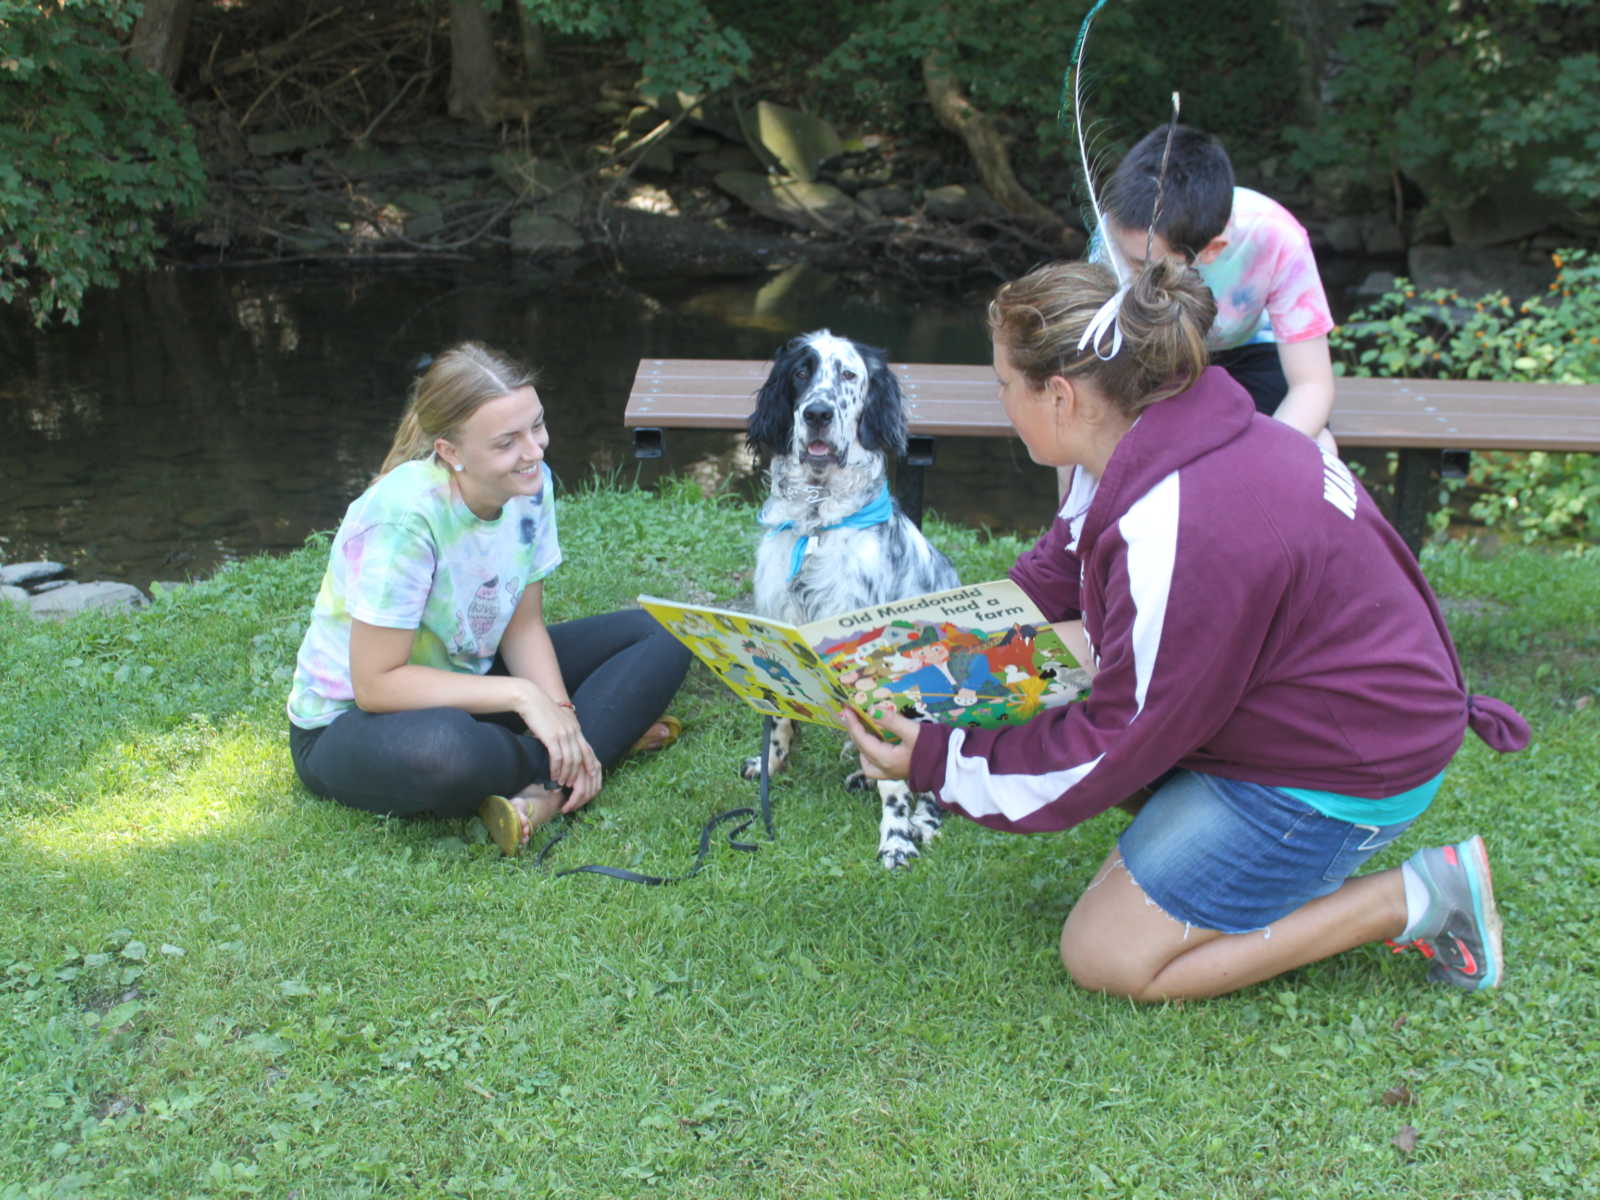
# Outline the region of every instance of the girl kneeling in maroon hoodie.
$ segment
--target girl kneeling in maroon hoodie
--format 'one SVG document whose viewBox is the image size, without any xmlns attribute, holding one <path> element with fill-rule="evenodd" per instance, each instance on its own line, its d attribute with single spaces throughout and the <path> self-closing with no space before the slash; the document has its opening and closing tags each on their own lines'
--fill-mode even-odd
<svg viewBox="0 0 1600 1200">
<path fill-rule="evenodd" d="M 1140 794 L 1149 797 L 1070 914 L 1060 935 L 1063 964 L 1082 987 L 1149 1001 L 1219 995 L 1380 938 L 1413 945 L 1435 961 L 1429 977 L 1471 990 L 1496 986 L 1502 974 L 1500 930 L 1482 838 L 1418 851 L 1399 868 L 1353 877 L 1360 864 L 1406 830 L 1430 803 L 1468 725 L 1498 750 L 1521 749 L 1529 733 L 1514 709 L 1468 692 L 1441 612 L 1412 555 L 1341 461 L 1289 426 L 1261 415 L 1226 371 L 1208 366 L 1204 339 L 1216 309 L 1205 284 L 1182 264 L 1159 261 L 1142 268 L 1125 289 L 1099 264 L 1054 263 L 1001 287 L 988 312 L 1001 404 L 1035 462 L 1075 469 L 1054 523 L 1010 573 L 1046 615 L 1082 647 L 1095 680 L 1089 698 L 1001 729 L 961 729 L 892 715 L 884 722 L 899 744 L 880 741 L 847 715 L 868 776 L 902 779 L 979 824 L 1016 833 L 1063 830 Z"/>
</svg>

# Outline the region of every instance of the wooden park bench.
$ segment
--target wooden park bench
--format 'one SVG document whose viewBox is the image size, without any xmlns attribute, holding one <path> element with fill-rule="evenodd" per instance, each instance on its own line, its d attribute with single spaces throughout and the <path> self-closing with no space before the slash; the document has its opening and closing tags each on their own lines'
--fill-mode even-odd
<svg viewBox="0 0 1600 1200">
<path fill-rule="evenodd" d="M 1600 452 L 1600 387 L 1471 381 L 1339 378 L 1331 424 L 1341 449 L 1398 450 L 1393 520 L 1414 552 L 1423 540 L 1442 474 L 1459 473 L 1472 450 Z M 642 459 L 662 456 L 668 429 L 743 430 L 770 365 L 766 360 L 641 359 L 623 420 L 633 432 L 635 454 Z M 898 475 L 899 500 L 910 516 L 920 522 L 924 470 L 934 463 L 936 439 L 952 437 L 1008 437 L 1013 435 L 998 402 L 992 367 L 895 363 L 909 411 L 910 443 Z"/>
</svg>

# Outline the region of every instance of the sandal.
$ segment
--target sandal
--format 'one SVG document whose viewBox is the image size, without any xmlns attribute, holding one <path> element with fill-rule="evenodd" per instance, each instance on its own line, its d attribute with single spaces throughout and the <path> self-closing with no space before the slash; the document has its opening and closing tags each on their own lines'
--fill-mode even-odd
<svg viewBox="0 0 1600 1200">
<path fill-rule="evenodd" d="M 523 836 L 526 820 L 522 813 L 506 796 L 490 795 L 482 803 L 478 811 L 479 818 L 485 826 L 491 838 L 506 857 L 520 856 L 525 844 Z"/>
<path fill-rule="evenodd" d="M 667 713 L 654 721 L 641 737 L 630 747 L 629 754 L 653 752 L 665 749 L 677 741 L 684 729 L 680 719 Z M 657 732 L 658 728 L 667 731 L 663 734 Z"/>
</svg>

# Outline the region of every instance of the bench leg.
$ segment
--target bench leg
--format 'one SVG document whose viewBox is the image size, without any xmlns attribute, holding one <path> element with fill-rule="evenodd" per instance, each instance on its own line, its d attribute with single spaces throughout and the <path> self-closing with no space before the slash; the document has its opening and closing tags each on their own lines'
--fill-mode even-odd
<svg viewBox="0 0 1600 1200">
<path fill-rule="evenodd" d="M 1428 518 L 1437 500 L 1442 463 L 1441 451 L 1421 448 L 1401 448 L 1398 452 L 1398 461 L 1395 482 L 1395 527 L 1415 556 L 1420 554 L 1420 548 L 1427 534 Z"/>
<path fill-rule="evenodd" d="M 920 528 L 922 522 L 925 470 L 935 462 L 934 438 L 926 435 L 912 435 L 908 440 L 905 456 L 900 460 L 896 473 L 896 498 L 903 512 Z"/>
<path fill-rule="evenodd" d="M 665 429 L 653 427 L 636 427 L 633 432 L 634 455 L 638 459 L 654 459 L 664 457 Z"/>
</svg>

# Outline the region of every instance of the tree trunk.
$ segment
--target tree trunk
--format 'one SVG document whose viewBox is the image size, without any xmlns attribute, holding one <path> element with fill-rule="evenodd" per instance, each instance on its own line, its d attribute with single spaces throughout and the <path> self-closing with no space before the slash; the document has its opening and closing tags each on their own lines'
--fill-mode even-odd
<svg viewBox="0 0 1600 1200">
<path fill-rule="evenodd" d="M 1010 213 L 1041 225 L 1058 228 L 1064 224 L 1061 217 L 1035 199 L 1018 181 L 1010 163 L 1007 143 L 990 118 L 967 99 L 954 77 L 940 62 L 936 53 L 930 53 L 921 60 L 925 89 L 936 116 L 943 127 L 961 137 L 975 163 L 984 186 L 1001 206 Z"/>
<path fill-rule="evenodd" d="M 546 44 L 544 24 L 531 13 L 526 0 L 516 0 L 518 23 L 522 53 L 524 78 L 530 82 L 543 78 L 547 72 Z"/>
<path fill-rule="evenodd" d="M 1358 0 L 1279 0 L 1278 6 L 1283 27 L 1298 53 L 1294 76 L 1301 120 L 1314 125 L 1322 115 L 1322 90 L 1328 71 L 1329 53 L 1340 37 L 1354 27 L 1355 20 L 1362 6 Z"/>
<path fill-rule="evenodd" d="M 461 119 L 485 120 L 500 86 L 500 71 L 493 44 L 489 15 L 479 0 L 450 0 L 451 53 L 451 71 L 448 98 L 448 110 L 451 116 Z"/>
<path fill-rule="evenodd" d="M 181 64 L 195 0 L 145 0 L 142 11 L 135 24 L 129 51 L 131 60 L 159 73 L 171 84 L 175 80 Z"/>
</svg>

